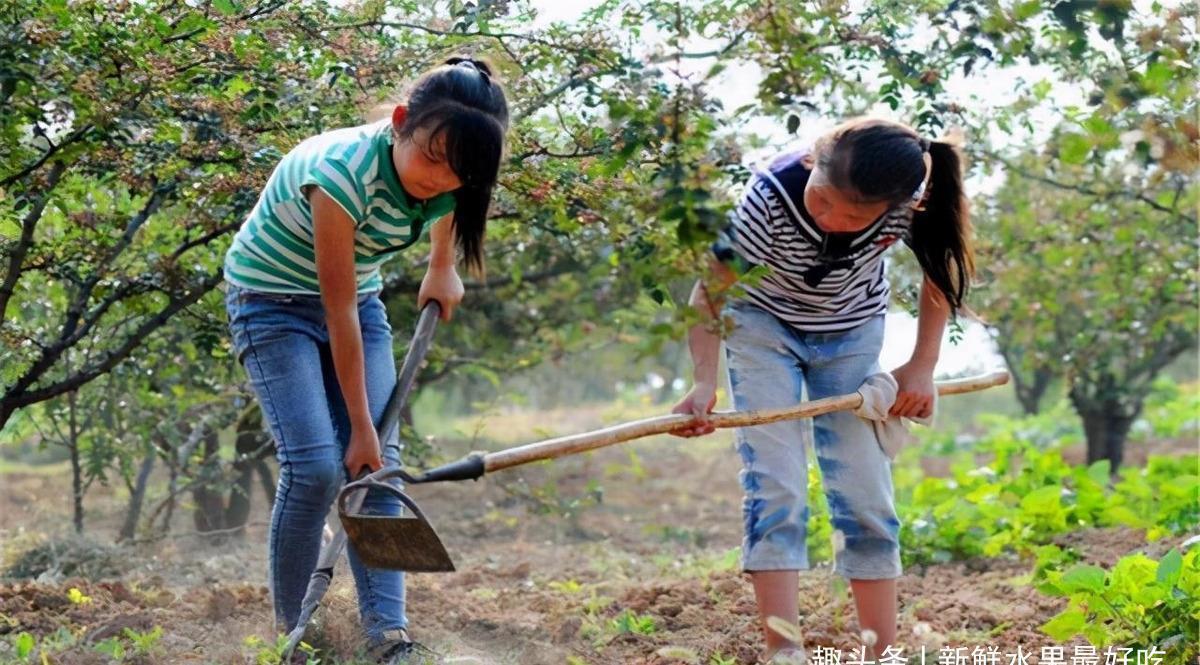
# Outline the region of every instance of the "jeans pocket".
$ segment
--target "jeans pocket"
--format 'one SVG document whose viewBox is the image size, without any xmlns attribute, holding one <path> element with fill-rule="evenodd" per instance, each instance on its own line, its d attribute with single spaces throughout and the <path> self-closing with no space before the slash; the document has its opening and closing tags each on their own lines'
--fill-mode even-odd
<svg viewBox="0 0 1200 665">
<path fill-rule="evenodd" d="M 245 323 L 234 319 L 235 312 L 230 311 L 230 322 L 228 326 L 230 332 L 233 350 L 238 363 L 244 365 L 244 358 L 249 346 L 249 339 Z"/>
</svg>

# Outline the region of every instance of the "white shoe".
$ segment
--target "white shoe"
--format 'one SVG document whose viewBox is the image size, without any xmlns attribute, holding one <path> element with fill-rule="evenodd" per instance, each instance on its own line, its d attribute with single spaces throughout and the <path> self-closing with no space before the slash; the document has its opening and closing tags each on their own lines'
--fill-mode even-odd
<svg viewBox="0 0 1200 665">
<path fill-rule="evenodd" d="M 807 657 L 803 649 L 799 647 L 790 647 L 777 651 L 771 658 L 768 665 L 806 665 L 807 661 Z"/>
</svg>

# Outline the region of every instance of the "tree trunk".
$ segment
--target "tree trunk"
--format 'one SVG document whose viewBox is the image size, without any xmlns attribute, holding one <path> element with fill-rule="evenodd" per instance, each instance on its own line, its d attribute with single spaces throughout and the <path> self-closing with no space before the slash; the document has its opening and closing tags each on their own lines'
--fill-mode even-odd
<svg viewBox="0 0 1200 665">
<path fill-rule="evenodd" d="M 73 520 L 75 532 L 79 535 L 83 533 L 84 524 L 82 471 L 79 450 L 79 435 L 76 416 L 76 391 L 71 391 L 68 396 L 69 414 L 69 446 L 72 475 Z"/>
<path fill-rule="evenodd" d="M 225 502 L 219 491 L 211 486 L 219 476 L 218 435 L 216 431 L 210 430 L 203 435 L 203 464 L 195 471 L 204 478 L 192 491 L 195 504 L 193 519 L 197 531 L 204 532 L 224 529 Z"/>
<path fill-rule="evenodd" d="M 175 505 L 175 496 L 178 480 L 178 466 L 171 463 L 170 468 L 167 503 L 161 529 L 163 533 L 169 532 L 171 528 L 171 522 L 173 518 L 173 513 Z M 152 514 L 151 518 L 152 522 L 154 518 Z"/>
<path fill-rule="evenodd" d="M 248 520 L 251 505 L 250 496 L 255 469 L 253 460 L 239 460 L 233 464 L 237 477 L 230 491 L 229 500 L 224 512 L 223 521 L 223 528 L 228 529 L 244 526 Z M 238 535 L 242 535 L 239 530 Z"/>
<path fill-rule="evenodd" d="M 269 513 L 274 504 L 276 488 L 276 484 L 269 465 L 263 460 L 259 460 L 255 466 L 265 498 Z"/>
<path fill-rule="evenodd" d="M 1057 374 L 1049 367 L 1037 367 L 1027 373 L 1020 371 L 1020 351 L 1009 347 L 1003 343 L 998 330 L 993 332 L 992 336 L 1009 370 L 1015 393 L 1025 415 L 1036 415 L 1040 410 L 1040 402 Z"/>
<path fill-rule="evenodd" d="M 123 542 L 131 539 L 136 535 L 137 527 L 143 505 L 149 477 L 152 471 L 156 457 L 155 450 L 149 449 L 144 457 L 131 494 L 124 523 L 118 536 L 118 542 Z"/>
<path fill-rule="evenodd" d="M 1141 410 L 1142 403 L 1139 399 L 1131 414 L 1128 406 L 1113 399 L 1091 400 L 1074 393 L 1071 397 L 1073 405 L 1083 421 L 1086 439 L 1088 464 L 1107 459 L 1110 463 L 1110 473 L 1115 474 L 1123 460 L 1124 445 L 1131 426 Z"/>
<path fill-rule="evenodd" d="M 248 522 L 251 505 L 251 491 L 255 474 L 262 475 L 263 457 L 271 453 L 270 439 L 263 430 L 259 410 L 253 409 L 237 421 L 236 456 L 233 466 L 236 476 L 224 517 L 224 528 L 242 527 Z"/>
<path fill-rule="evenodd" d="M 72 474 L 73 521 L 75 533 L 83 533 L 83 492 L 81 467 L 78 448 L 73 445 L 69 449 Z"/>
<path fill-rule="evenodd" d="M 1036 415 L 1040 410 L 1040 403 L 1051 383 L 1054 378 L 1054 373 L 1047 370 L 1035 370 L 1031 381 L 1022 381 L 1017 373 L 1010 373 L 1014 380 L 1015 393 L 1025 415 Z"/>
<path fill-rule="evenodd" d="M 1115 473 L 1122 462 L 1124 445 L 1129 430 L 1135 418 L 1105 413 L 1089 413 L 1082 416 L 1087 440 L 1087 458 L 1088 464 L 1104 459 L 1109 459 L 1111 471 Z"/>
<path fill-rule="evenodd" d="M 204 434 L 204 467 L 198 471 L 203 477 L 193 490 L 195 502 L 194 521 L 199 532 L 238 529 L 247 523 L 251 510 L 251 494 L 256 474 L 262 481 L 269 505 L 273 501 L 274 489 L 270 471 L 263 460 L 273 452 L 269 436 L 263 431 L 260 409 L 248 409 L 238 419 L 236 425 L 236 458 L 232 464 L 233 482 L 226 500 L 223 480 L 225 476 L 218 454 L 218 438 L 216 430 Z M 242 535 L 240 530 L 232 534 L 221 534 L 221 538 L 231 535 Z"/>
</svg>

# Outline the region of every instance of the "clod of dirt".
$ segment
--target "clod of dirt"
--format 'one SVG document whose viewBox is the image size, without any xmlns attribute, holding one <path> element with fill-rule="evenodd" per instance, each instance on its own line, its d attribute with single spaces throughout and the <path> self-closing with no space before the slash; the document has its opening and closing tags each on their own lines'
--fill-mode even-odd
<svg viewBox="0 0 1200 665">
<path fill-rule="evenodd" d="M 154 615 L 144 610 L 118 616 L 97 626 L 87 634 L 86 643 L 94 644 L 110 637 L 122 635 L 127 628 L 137 632 L 142 632 L 152 629 L 155 624 Z"/>
<path fill-rule="evenodd" d="M 582 625 L 582 619 L 577 616 L 571 616 L 562 621 L 554 632 L 554 640 L 556 644 L 564 644 L 574 640 Z"/>
</svg>

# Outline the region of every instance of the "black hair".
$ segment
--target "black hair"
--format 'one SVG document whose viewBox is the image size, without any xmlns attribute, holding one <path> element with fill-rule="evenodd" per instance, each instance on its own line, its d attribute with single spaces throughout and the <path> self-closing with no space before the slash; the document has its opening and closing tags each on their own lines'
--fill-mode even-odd
<svg viewBox="0 0 1200 665">
<path fill-rule="evenodd" d="M 845 123 L 818 141 L 815 150 L 816 161 L 832 185 L 865 202 L 886 202 L 889 206 L 910 205 L 914 207 L 911 247 L 926 275 L 941 291 L 955 315 L 962 308 L 975 269 L 968 206 L 964 193 L 962 157 L 959 147 L 950 141 L 924 139 L 910 126 L 878 119 L 859 118 Z M 927 183 L 925 157 L 926 152 L 930 159 Z"/>
<path fill-rule="evenodd" d="M 428 132 L 428 145 L 420 147 L 429 154 L 438 137 L 442 138 L 443 155 L 429 155 L 438 159 L 444 158 L 463 185 L 453 192 L 456 202 L 453 218 L 457 244 L 468 266 L 476 272 L 482 272 L 484 262 L 482 248 L 490 202 L 498 176 L 509 119 L 507 102 L 503 88 L 495 79 L 492 67 L 483 60 L 454 56 L 421 76 L 408 92 L 406 117 L 401 125 L 394 128 L 399 138 L 411 140 L 416 131 L 423 129 Z"/>
</svg>

